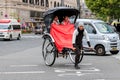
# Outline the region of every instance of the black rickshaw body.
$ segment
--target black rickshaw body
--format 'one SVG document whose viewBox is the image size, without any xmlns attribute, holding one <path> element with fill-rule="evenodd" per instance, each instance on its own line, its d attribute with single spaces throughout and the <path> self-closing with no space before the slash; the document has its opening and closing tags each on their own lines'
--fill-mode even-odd
<svg viewBox="0 0 120 80">
<path fill-rule="evenodd" d="M 64 17 L 67 16 L 72 18 L 70 18 L 72 21 L 72 23 L 76 23 L 75 22 L 78 16 L 79 12 L 78 10 L 74 8 L 64 7 L 57 7 L 50 9 L 44 13 L 44 24 L 45 22 L 47 32 L 49 33 L 50 28 L 50 24 L 51 24 L 55 16 L 59 16 L 58 17 L 60 24 L 62 22 Z"/>
</svg>

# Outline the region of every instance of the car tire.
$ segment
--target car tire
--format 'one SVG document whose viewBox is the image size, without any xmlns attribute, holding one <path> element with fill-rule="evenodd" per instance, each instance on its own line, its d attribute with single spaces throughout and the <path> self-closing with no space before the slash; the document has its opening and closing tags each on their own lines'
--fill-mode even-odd
<svg viewBox="0 0 120 80">
<path fill-rule="evenodd" d="M 100 45 L 98 45 L 97 47 L 96 45 L 95 51 L 96 49 L 96 53 L 98 56 L 102 56 L 105 55 L 106 52 L 104 46 Z"/>
<path fill-rule="evenodd" d="M 10 41 L 12 41 L 12 35 L 10 35 L 9 38 Z"/>
<path fill-rule="evenodd" d="M 17 40 L 20 40 L 21 36 L 20 33 L 17 38 Z"/>
</svg>

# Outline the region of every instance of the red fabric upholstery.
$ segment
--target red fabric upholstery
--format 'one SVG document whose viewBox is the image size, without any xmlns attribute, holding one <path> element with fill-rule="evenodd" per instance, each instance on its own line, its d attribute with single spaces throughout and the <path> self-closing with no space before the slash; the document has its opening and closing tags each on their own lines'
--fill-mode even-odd
<svg viewBox="0 0 120 80">
<path fill-rule="evenodd" d="M 51 27 L 50 33 L 54 39 L 55 40 L 55 44 L 59 52 L 61 52 L 64 47 L 69 48 L 73 48 L 72 41 L 72 35 L 74 31 L 74 25 L 73 24 L 63 25 L 58 25 L 52 24 Z"/>
</svg>

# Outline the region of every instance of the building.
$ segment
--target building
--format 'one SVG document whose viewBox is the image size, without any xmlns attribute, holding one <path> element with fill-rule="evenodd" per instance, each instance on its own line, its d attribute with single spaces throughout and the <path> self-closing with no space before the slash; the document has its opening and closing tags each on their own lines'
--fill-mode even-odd
<svg viewBox="0 0 120 80">
<path fill-rule="evenodd" d="M 86 5 L 85 0 L 80 0 L 81 12 L 81 18 L 95 18 L 95 14 L 91 12 L 91 11 Z"/>
<path fill-rule="evenodd" d="M 33 26 L 33 23 L 38 23 L 42 21 L 43 13 L 50 8 L 57 7 L 57 6 L 61 6 L 61 1 L 63 0 L 0 0 L 1 4 L 0 2 L 0 19 L 5 18 L 14 18 L 21 22 L 23 25 L 24 26 L 28 25 L 27 26 L 31 25 L 28 23 L 32 23 Z M 64 0 L 64 6 L 71 7 L 75 7 L 76 9 L 76 0 Z"/>
</svg>

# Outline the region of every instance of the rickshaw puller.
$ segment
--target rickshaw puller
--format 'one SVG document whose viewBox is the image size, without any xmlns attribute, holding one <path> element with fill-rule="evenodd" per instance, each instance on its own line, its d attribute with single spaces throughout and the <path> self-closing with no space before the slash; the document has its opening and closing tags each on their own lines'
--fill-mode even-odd
<svg viewBox="0 0 120 80">
<path fill-rule="evenodd" d="M 84 28 L 84 24 L 81 22 L 79 22 L 77 26 L 77 30 L 76 28 L 75 31 L 74 31 L 72 40 L 73 48 L 75 51 L 76 56 L 75 57 L 75 66 L 74 64 L 75 69 L 80 69 L 80 67 L 78 65 L 80 57 L 81 51 L 83 49 L 82 40 L 84 35 L 87 40 L 88 46 L 91 47 L 88 34 L 87 33 L 87 32 Z M 93 48 L 91 48 L 91 49 L 92 49 Z"/>
</svg>

